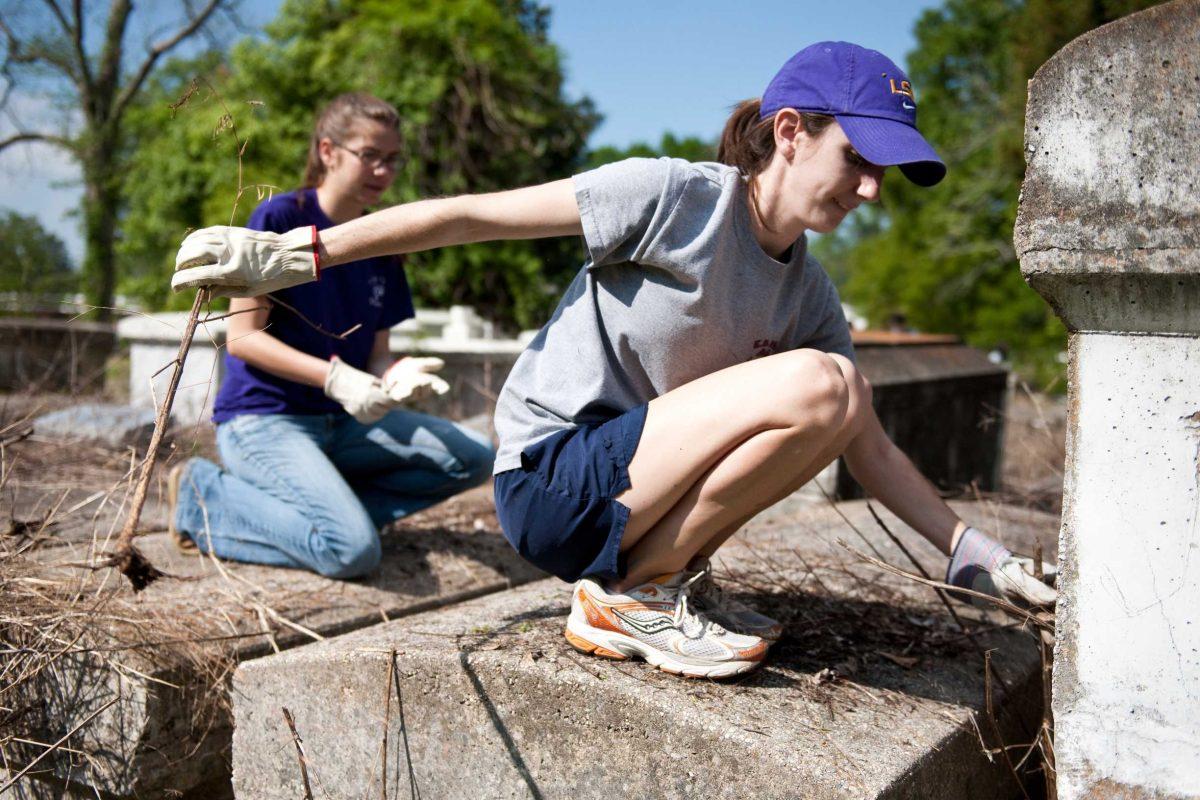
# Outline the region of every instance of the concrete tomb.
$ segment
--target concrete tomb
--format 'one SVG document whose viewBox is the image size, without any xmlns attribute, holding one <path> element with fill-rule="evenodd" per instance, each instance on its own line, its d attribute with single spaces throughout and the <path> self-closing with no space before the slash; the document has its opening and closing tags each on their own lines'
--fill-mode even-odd
<svg viewBox="0 0 1200 800">
<path fill-rule="evenodd" d="M 38 778 L 76 789 L 80 796 L 151 797 L 188 797 L 200 800 L 228 797 L 231 725 L 227 681 L 235 665 L 303 643 L 518 585 L 543 576 L 520 559 L 495 531 L 489 492 L 481 488 L 440 505 L 438 519 L 459 521 L 428 528 L 419 514 L 383 537 L 383 564 L 377 574 L 361 581 L 336 581 L 303 571 L 224 562 L 178 551 L 163 532 L 138 538 L 138 546 L 155 566 L 169 574 L 135 596 L 115 570 L 83 571 L 68 565 L 93 561 L 106 544 L 77 540 L 37 552 L 40 579 L 76 583 L 78 592 L 98 598 L 109 596 L 116 581 L 120 590 L 103 602 L 97 601 L 83 636 L 72 643 L 35 678 L 6 694 L 6 703 L 22 709 L 21 724 L 29 741 L 54 742 L 97 712 L 70 740 L 70 744 L 37 766 Z M 37 747 L 15 748 L 7 754 L 13 764 L 24 765 L 42 752 Z M 55 796 L 51 790 L 25 780 L 23 789 L 31 798 Z"/>
<path fill-rule="evenodd" d="M 1070 334 L 1068 439 L 1060 549 L 1062 564 L 1053 696 L 1060 799 L 1088 798 L 1200 798 L 1200 519 L 1200 117 L 1200 0 L 1178 0 L 1122 19 L 1075 39 L 1044 65 L 1030 84 L 1026 129 L 1027 174 L 1014 238 L 1024 274 L 1067 324 Z"/>
<path fill-rule="evenodd" d="M 991 655 L 1007 691 L 993 684 L 998 725 L 1007 744 L 1030 742 L 1040 720 L 1041 662 L 1036 638 L 1018 629 L 988 627 L 973 640 L 959 632 L 930 589 L 867 566 L 836 543 L 839 538 L 897 564 L 905 558 L 875 524 L 861 500 L 832 507 L 794 498 L 760 516 L 721 552 L 725 582 L 789 623 L 789 631 L 757 672 L 732 682 L 691 681 L 661 673 L 640 662 L 612 662 L 576 653 L 562 638 L 570 587 L 556 579 L 377 626 L 242 665 L 233 679 L 235 797 L 262 800 L 304 797 L 306 781 L 314 797 L 563 798 L 653 797 L 658 798 L 1008 798 L 1018 791 L 1001 758 L 984 755 L 980 736 L 994 749 L 1001 741 L 985 712 L 984 649 Z M 970 503 L 957 506 L 961 514 L 1022 549 L 1053 534 L 1055 519 L 1035 512 Z M 888 514 L 887 523 L 934 574 L 944 567 L 943 556 Z M 959 605 L 963 617 L 978 625 L 983 612 Z"/>
</svg>

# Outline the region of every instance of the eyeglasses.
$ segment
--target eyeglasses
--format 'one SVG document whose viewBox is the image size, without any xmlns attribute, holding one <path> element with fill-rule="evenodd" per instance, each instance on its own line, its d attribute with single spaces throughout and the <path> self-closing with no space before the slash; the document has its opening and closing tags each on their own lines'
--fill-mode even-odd
<svg viewBox="0 0 1200 800">
<path fill-rule="evenodd" d="M 371 148 L 367 148 L 360 151 L 347 147 L 339 142 L 332 142 L 333 145 L 354 155 L 367 167 L 373 170 L 382 166 L 392 171 L 398 169 L 399 154 L 386 155 Z"/>
</svg>

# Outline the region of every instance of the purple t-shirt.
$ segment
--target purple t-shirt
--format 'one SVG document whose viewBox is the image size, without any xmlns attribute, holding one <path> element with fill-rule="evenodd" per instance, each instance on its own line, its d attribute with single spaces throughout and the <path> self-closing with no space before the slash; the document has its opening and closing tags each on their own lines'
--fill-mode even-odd
<svg viewBox="0 0 1200 800">
<path fill-rule="evenodd" d="M 318 281 L 280 290 L 265 298 L 277 297 L 326 331 L 339 335 L 356 325 L 362 326 L 341 340 L 320 332 L 281 304 L 272 304 L 266 330 L 278 339 L 300 351 L 325 359 L 335 355 L 355 368 L 366 369 L 376 333 L 414 316 L 412 299 L 400 258 L 382 257 L 358 261 L 322 271 Z M 227 353 L 225 357 L 225 376 L 215 401 L 213 421 L 220 424 L 242 414 L 309 414 L 346 413 L 340 404 L 326 397 L 321 387 L 311 387 L 269 374 Z M 322 230 L 334 224 L 319 207 L 314 189 L 305 189 L 278 195 L 260 204 L 251 215 L 247 228 L 281 233 L 311 224 Z"/>
</svg>

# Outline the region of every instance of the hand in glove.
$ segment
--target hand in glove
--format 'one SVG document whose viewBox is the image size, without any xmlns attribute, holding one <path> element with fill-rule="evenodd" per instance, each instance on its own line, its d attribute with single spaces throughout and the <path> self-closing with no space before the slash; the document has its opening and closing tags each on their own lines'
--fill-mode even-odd
<svg viewBox="0 0 1200 800">
<path fill-rule="evenodd" d="M 383 373 L 382 381 L 392 399 L 398 402 L 419 400 L 434 395 L 443 395 L 451 389 L 446 381 L 433 374 L 444 366 L 443 360 L 435 357 L 406 357 L 397 361 Z"/>
<path fill-rule="evenodd" d="M 312 226 L 296 229 L 283 234 L 225 226 L 215 226 L 194 231 L 183 240 L 176 259 L 176 271 L 172 278 L 172 290 L 208 287 L 214 296 L 252 297 L 314 280 L 319 276 L 316 227 Z"/>
<path fill-rule="evenodd" d="M 341 404 L 357 421 L 367 424 L 377 421 L 400 403 L 390 396 L 381 379 L 347 364 L 335 356 L 331 361 L 324 387 L 325 394 Z"/>
<path fill-rule="evenodd" d="M 1057 567 L 1043 562 L 1043 579 L 1034 576 L 1034 561 L 1027 557 L 1015 555 L 994 540 L 974 528 L 967 528 L 961 536 L 952 556 L 947 572 L 946 583 L 997 597 L 1021 607 L 1054 605 L 1058 594 L 1053 587 L 1057 576 Z M 981 598 L 967 597 L 972 604 L 983 607 L 991 605 Z"/>
</svg>

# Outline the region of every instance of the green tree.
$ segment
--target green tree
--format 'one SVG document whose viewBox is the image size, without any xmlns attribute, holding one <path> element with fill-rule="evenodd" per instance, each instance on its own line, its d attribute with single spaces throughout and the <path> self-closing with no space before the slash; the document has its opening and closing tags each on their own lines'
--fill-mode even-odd
<svg viewBox="0 0 1200 800">
<path fill-rule="evenodd" d="M 9 211 L 0 216 L 0 253 L 4 253 L 5 267 L 0 272 L 0 292 L 15 292 L 33 297 L 74 293 L 78 289 L 79 279 L 61 239 L 45 229 L 36 218 Z"/>
<path fill-rule="evenodd" d="M 680 138 L 668 131 L 662 137 L 658 145 L 654 146 L 644 142 L 636 142 L 625 148 L 619 148 L 612 146 L 602 146 L 587 152 L 586 168 L 591 169 L 609 163 L 635 157 L 655 158 L 665 156 L 684 159 L 692 162 L 716 161 L 716 146 L 695 136 Z"/>
<path fill-rule="evenodd" d="M 246 219 L 261 191 L 293 189 L 300 181 L 315 109 L 342 91 L 366 90 L 394 104 L 401 113 L 402 163 L 384 204 L 455 193 L 492 191 L 567 177 L 580 167 L 587 137 L 599 119 L 590 101 L 565 99 L 559 51 L 548 39 L 548 10 L 527 0 L 448 0 L 435 4 L 417 0 L 288 0 L 262 37 L 238 42 L 226 63 L 213 56 L 164 69 L 139 114 L 140 146 L 130 172 L 131 191 L 121 250 L 131 269 L 124 288 L 157 303 L 163 301 L 174 251 L 184 229 Z M 540 325 L 582 260 L 576 241 L 547 240 L 474 245 L 409 256 L 409 277 L 418 299 L 431 304 L 470 303 L 508 326 Z M 186 93 L 195 74 L 205 81 L 175 113 L 169 104 Z M 241 179 L 247 190 L 233 209 L 239 180 L 238 142 L 244 143 Z"/>
<path fill-rule="evenodd" d="M 1153 4 L 1151 0 L 1098 0 L 1084 4 L 1066 0 L 947 0 L 942 7 L 924 12 L 914 27 L 917 46 L 908 57 L 909 75 L 918 94 L 920 127 L 948 164 L 948 176 L 939 186 L 925 190 L 907 183 L 899 174 L 890 175 L 881 207 L 866 211 L 848 230 L 823 238 L 813 247 L 830 271 L 843 281 L 843 295 L 875 324 L 899 311 L 921 330 L 956 333 L 978 347 L 1008 346 L 1019 371 L 1045 381 L 1060 369 L 1055 358 L 1065 342 L 1065 331 L 1044 301 L 1023 282 L 1011 241 L 1024 165 L 1022 148 L 1027 81 L 1041 64 L 1070 40 L 1103 23 Z"/>
</svg>

